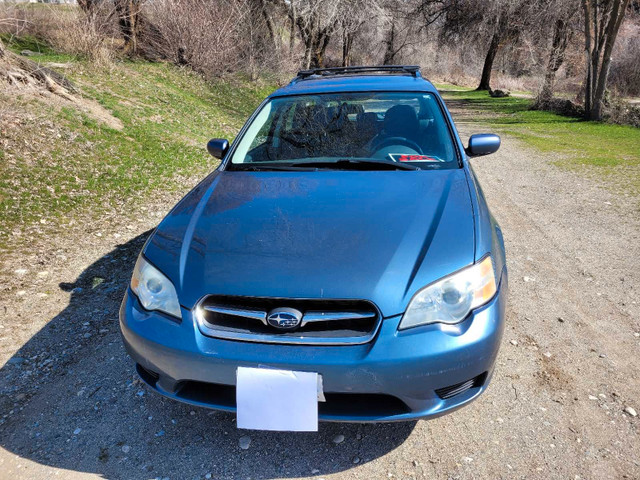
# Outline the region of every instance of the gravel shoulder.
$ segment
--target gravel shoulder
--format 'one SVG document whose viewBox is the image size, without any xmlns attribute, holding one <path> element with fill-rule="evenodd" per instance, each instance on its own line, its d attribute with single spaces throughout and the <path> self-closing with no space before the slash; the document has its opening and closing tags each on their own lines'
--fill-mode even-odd
<svg viewBox="0 0 640 480">
<path fill-rule="evenodd" d="M 640 377 L 637 366 L 640 350 L 640 226 L 635 199 L 616 195 L 588 178 L 556 168 L 551 157 L 526 148 L 514 138 L 505 137 L 499 153 L 472 161 L 493 213 L 503 227 L 511 282 L 506 333 L 491 387 L 477 402 L 451 415 L 419 423 L 366 425 L 322 424 L 318 434 L 250 432 L 236 430 L 233 416 L 167 401 L 145 389 L 136 378 L 118 335 L 117 311 L 136 256 L 148 232 L 178 198 L 180 192 L 140 208 L 137 222 L 123 223 L 114 218 L 103 224 L 85 223 L 33 243 L 30 251 L 3 260 L 1 276 L 8 279 L 0 301 L 0 479 L 79 478 L 135 479 L 160 478 L 446 478 L 640 478 L 640 418 L 632 414 L 640 410 Z M 479 125 L 464 122 L 470 113 L 449 102 L 464 139 Z"/>
</svg>

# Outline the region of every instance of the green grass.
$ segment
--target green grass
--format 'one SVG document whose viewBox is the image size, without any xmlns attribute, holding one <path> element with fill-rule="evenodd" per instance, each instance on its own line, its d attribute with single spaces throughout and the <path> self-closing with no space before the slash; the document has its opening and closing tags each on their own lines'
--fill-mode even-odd
<svg viewBox="0 0 640 480">
<path fill-rule="evenodd" d="M 640 195 L 640 128 L 586 121 L 579 119 L 531 109 L 531 99 L 518 97 L 492 98 L 487 93 L 456 87 L 454 91 L 446 86 L 439 86 L 447 102 L 458 102 L 466 108 L 478 110 L 479 114 L 473 117 L 474 122 L 490 126 L 498 132 L 515 136 L 540 151 L 561 155 L 556 162 L 559 166 L 601 177 L 612 186 L 619 186 L 635 195 Z"/>
<path fill-rule="evenodd" d="M 163 63 L 123 62 L 107 69 L 97 69 L 82 61 L 73 60 L 71 67 L 63 72 L 79 85 L 86 104 L 102 106 L 101 115 L 89 112 L 82 106 L 54 98 L 53 103 L 31 94 L 16 95 L 0 91 L 0 102 L 6 110 L 1 112 L 0 151 L 0 246 L 6 246 L 7 233 L 32 225 L 66 223 L 78 212 L 97 219 L 109 214 L 118 215 L 131 201 L 153 193 L 160 195 L 164 192 L 182 191 L 215 168 L 217 161 L 208 155 L 204 146 L 210 137 L 232 138 L 258 104 L 275 86 L 269 83 L 253 83 L 239 77 L 208 83 L 196 74 Z"/>
<path fill-rule="evenodd" d="M 8 50 L 18 54 L 25 50 L 29 50 L 38 54 L 29 57 L 29 59 L 39 63 L 52 62 L 61 63 L 73 60 L 74 56 L 67 54 L 57 52 L 44 42 L 31 36 L 22 36 L 18 37 L 4 32 L 0 37 Z"/>
</svg>

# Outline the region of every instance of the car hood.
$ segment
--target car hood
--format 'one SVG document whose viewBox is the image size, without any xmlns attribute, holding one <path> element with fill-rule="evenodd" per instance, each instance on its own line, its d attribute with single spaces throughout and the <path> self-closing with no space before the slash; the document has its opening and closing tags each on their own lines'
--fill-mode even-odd
<svg viewBox="0 0 640 480">
<path fill-rule="evenodd" d="M 173 281 L 182 305 L 190 309 L 206 294 L 296 298 L 365 299 L 374 302 L 385 317 L 402 313 L 415 292 L 425 285 L 474 262 L 474 223 L 468 186 L 464 169 L 427 171 L 218 172 L 187 195 L 161 223 L 145 247 L 144 255 Z"/>
</svg>

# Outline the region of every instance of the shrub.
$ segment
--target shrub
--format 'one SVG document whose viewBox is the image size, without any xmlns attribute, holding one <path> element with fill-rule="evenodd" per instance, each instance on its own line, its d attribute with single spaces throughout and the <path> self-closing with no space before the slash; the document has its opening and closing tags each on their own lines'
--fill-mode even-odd
<svg viewBox="0 0 640 480">
<path fill-rule="evenodd" d="M 612 60 L 610 73 L 609 84 L 618 94 L 626 96 L 640 96 L 640 25 L 634 25 L 629 22 L 625 27 L 618 40 Z"/>
<path fill-rule="evenodd" d="M 607 120 L 613 123 L 635 126 L 636 127 L 640 127 L 640 105 L 633 105 L 621 99 L 617 98 L 612 101 L 606 112 Z"/>
<path fill-rule="evenodd" d="M 249 67 L 244 61 L 253 48 L 247 40 L 247 29 L 249 10 L 245 2 L 230 0 L 159 0 L 146 4 L 144 12 L 153 28 L 146 28 L 143 38 L 144 48 L 156 50 L 158 55 L 168 59 L 179 65 L 186 65 L 209 77 Z"/>
</svg>

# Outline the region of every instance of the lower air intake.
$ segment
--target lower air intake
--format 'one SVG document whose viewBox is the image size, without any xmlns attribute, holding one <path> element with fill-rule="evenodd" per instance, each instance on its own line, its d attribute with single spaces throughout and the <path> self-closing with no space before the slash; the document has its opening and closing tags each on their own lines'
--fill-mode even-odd
<svg viewBox="0 0 640 480">
<path fill-rule="evenodd" d="M 441 399 L 446 400 L 463 393 L 472 388 L 482 386 L 484 383 L 487 375 L 486 372 L 478 376 L 463 382 L 438 389 L 436 389 L 436 393 Z"/>
</svg>

